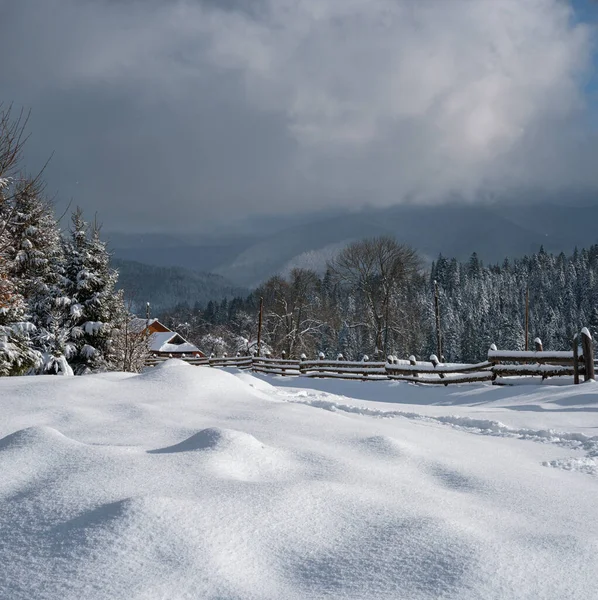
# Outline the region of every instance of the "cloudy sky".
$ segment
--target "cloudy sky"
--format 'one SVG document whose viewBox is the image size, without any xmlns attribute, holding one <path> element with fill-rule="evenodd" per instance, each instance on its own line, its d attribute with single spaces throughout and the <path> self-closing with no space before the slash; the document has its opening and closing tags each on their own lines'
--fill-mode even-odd
<svg viewBox="0 0 598 600">
<path fill-rule="evenodd" d="M 289 213 L 326 208 L 393 205 L 402 202 L 438 202 L 456 194 L 472 201 L 522 189 L 598 189 L 598 77 L 596 73 L 598 6 L 593 0 L 249 0 L 0 0 L 0 100 L 32 109 L 27 165 L 33 170 L 54 152 L 46 177 L 49 191 L 99 214 L 107 229 L 184 231 L 208 229 L 221 221 L 259 213 Z"/>
</svg>

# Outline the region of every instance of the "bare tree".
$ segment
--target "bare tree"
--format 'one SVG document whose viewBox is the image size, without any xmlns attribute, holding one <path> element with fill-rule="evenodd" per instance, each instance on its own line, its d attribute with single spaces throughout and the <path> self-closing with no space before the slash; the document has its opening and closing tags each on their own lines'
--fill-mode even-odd
<svg viewBox="0 0 598 600">
<path fill-rule="evenodd" d="M 129 308 L 120 317 L 118 327 L 114 333 L 111 351 L 112 356 L 114 357 L 112 367 L 120 371 L 138 373 L 143 369 L 150 354 L 149 340 L 150 336 L 149 330 L 143 324 L 143 319 L 133 318 Z"/>
<path fill-rule="evenodd" d="M 264 298 L 264 303 L 266 307 L 266 330 L 272 344 L 278 352 L 284 351 L 288 357 L 296 356 L 304 352 L 312 352 L 317 344 L 317 337 L 324 325 L 318 314 L 319 300 L 318 288 L 320 281 L 317 273 L 306 269 L 292 269 L 288 281 L 280 277 L 273 277 L 266 283 L 260 293 Z"/>
<path fill-rule="evenodd" d="M 379 358 L 387 354 L 389 341 L 389 333 L 395 320 L 391 310 L 394 296 L 411 283 L 418 274 L 420 267 L 420 260 L 415 250 L 387 236 L 383 236 L 355 242 L 346 247 L 330 264 L 330 268 L 340 282 L 363 296 L 366 311 L 363 321 L 373 332 L 375 348 L 374 355 Z"/>
</svg>

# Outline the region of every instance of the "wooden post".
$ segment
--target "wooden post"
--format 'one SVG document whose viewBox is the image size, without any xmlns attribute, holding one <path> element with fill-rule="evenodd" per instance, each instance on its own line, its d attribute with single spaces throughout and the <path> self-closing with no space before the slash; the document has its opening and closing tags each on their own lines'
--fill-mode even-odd
<svg viewBox="0 0 598 600">
<path fill-rule="evenodd" d="M 575 334 L 573 338 L 573 358 L 574 362 L 573 366 L 574 370 L 574 383 L 575 385 L 579 384 L 579 350 L 578 352 L 579 341 L 578 334 Z"/>
<path fill-rule="evenodd" d="M 491 359 L 490 355 L 490 351 L 497 351 L 497 347 L 496 344 L 492 343 L 489 349 L 489 350 L 487 361 L 492 363 L 492 377 L 491 379 L 494 386 L 495 379 L 496 381 L 497 376 L 494 370 L 495 364 L 496 366 L 496 361 Z"/>
<path fill-rule="evenodd" d="M 537 338 L 534 339 L 535 351 L 538 352 L 542 352 L 543 350 L 543 345 L 541 339 L 537 337 Z"/>
<path fill-rule="evenodd" d="M 440 363 L 438 358 L 436 355 L 432 354 L 430 357 L 430 361 L 435 369 L 437 368 Z M 445 377 L 444 373 L 440 372 L 439 375 L 441 379 L 444 379 Z"/>
<path fill-rule="evenodd" d="M 528 351 L 529 347 L 529 284 L 526 288 L 525 312 L 525 351 Z"/>
<path fill-rule="evenodd" d="M 581 332 L 582 345 L 584 362 L 585 364 L 584 381 L 594 380 L 595 378 L 594 365 L 593 344 L 591 335 L 588 329 L 584 327 Z"/>
<path fill-rule="evenodd" d="M 257 349 L 257 357 L 260 357 L 261 353 L 261 337 L 263 318 L 263 297 L 260 298 L 259 317 L 258 326 Z"/>
<path fill-rule="evenodd" d="M 411 355 L 408 359 L 410 363 L 410 365 L 415 366 L 416 366 L 417 362 L 415 356 L 413 355 Z M 417 378 L 419 376 L 417 372 L 414 371 L 413 373 L 413 377 Z"/>
<path fill-rule="evenodd" d="M 442 357 L 442 349 L 441 326 L 439 304 L 439 295 L 438 284 L 436 280 L 434 280 L 434 292 L 435 314 L 436 325 L 437 351 L 437 356 Z"/>
</svg>

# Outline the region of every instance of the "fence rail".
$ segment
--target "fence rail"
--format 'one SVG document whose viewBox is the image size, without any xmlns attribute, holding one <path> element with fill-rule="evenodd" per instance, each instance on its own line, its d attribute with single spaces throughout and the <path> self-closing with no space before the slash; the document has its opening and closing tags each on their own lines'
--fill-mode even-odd
<svg viewBox="0 0 598 600">
<path fill-rule="evenodd" d="M 315 378 L 336 378 L 366 381 L 391 380 L 425 384 L 440 384 L 444 385 L 490 381 L 497 385 L 507 385 L 513 382 L 513 377 L 539 376 L 543 380 L 550 377 L 573 376 L 576 384 L 581 374 L 586 381 L 594 376 L 594 360 L 592 339 L 586 328 L 581 331 L 581 349 L 578 345 L 579 336 L 575 335 L 572 351 L 543 351 L 539 339 L 535 351 L 509 351 L 499 350 L 493 345 L 488 352 L 487 360 L 476 364 L 442 363 L 432 354 L 429 361 L 416 361 L 412 355 L 407 361 L 391 357 L 385 362 L 370 362 L 365 356 L 363 361 L 328 360 L 321 354 L 317 360 L 276 358 L 251 356 L 219 357 L 182 357 L 191 365 L 215 367 L 234 367 L 242 369 L 250 369 L 255 372 L 283 376 L 303 376 Z M 171 356 L 151 356 L 146 363 L 149 368 L 167 360 Z"/>
</svg>

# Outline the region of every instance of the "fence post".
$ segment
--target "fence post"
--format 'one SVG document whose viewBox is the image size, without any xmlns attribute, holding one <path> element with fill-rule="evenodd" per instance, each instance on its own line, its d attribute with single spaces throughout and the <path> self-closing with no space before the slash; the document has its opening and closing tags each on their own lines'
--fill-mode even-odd
<svg viewBox="0 0 598 600">
<path fill-rule="evenodd" d="M 574 376 L 574 383 L 575 385 L 579 384 L 579 339 L 578 334 L 575 334 L 573 338 L 573 358 L 574 364 L 573 362 Z"/>
<path fill-rule="evenodd" d="M 365 370 L 362 373 L 362 380 L 364 381 L 367 379 L 368 375 L 367 369 L 363 369 Z M 362 359 L 362 362 L 365 363 L 369 361 L 369 357 L 368 355 L 364 355 Z"/>
<path fill-rule="evenodd" d="M 493 382 L 496 380 L 497 376 L 495 371 L 494 370 L 496 364 L 495 362 L 490 360 L 490 356 L 488 355 L 488 362 L 492 362 L 492 376 L 491 381 Z M 489 349 L 489 354 L 490 354 L 491 351 L 497 351 L 497 347 L 496 344 L 492 343 Z"/>
<path fill-rule="evenodd" d="M 300 357 L 300 359 L 299 370 L 301 374 L 304 374 L 306 369 L 304 364 L 307 359 L 307 357 L 305 353 L 302 353 Z"/>
<path fill-rule="evenodd" d="M 595 380 L 594 365 L 593 346 L 591 334 L 585 326 L 581 331 L 582 341 L 583 355 L 585 366 L 584 381 Z"/>
<path fill-rule="evenodd" d="M 542 352 L 543 350 L 542 340 L 538 337 L 537 336 L 534 340 L 535 350 L 537 352 Z"/>
<path fill-rule="evenodd" d="M 417 362 L 415 357 L 414 355 L 410 355 L 408 359 L 410 363 L 411 364 L 409 365 L 416 366 Z M 416 378 L 420 375 L 418 373 L 414 371 L 413 373 L 413 377 Z"/>
<path fill-rule="evenodd" d="M 286 352 L 284 349 L 281 353 L 281 357 L 283 361 L 284 360 L 286 359 Z M 285 375 L 286 371 L 284 364 L 282 364 L 281 367 L 281 374 L 284 375 Z"/>
<path fill-rule="evenodd" d="M 437 367 L 440 363 L 438 358 L 436 355 L 432 354 L 430 357 L 430 360 L 435 370 Z M 439 375 L 441 379 L 444 379 L 445 377 L 444 373 L 440 372 L 439 371 Z M 445 386 L 447 385 L 445 382 Z"/>
</svg>

